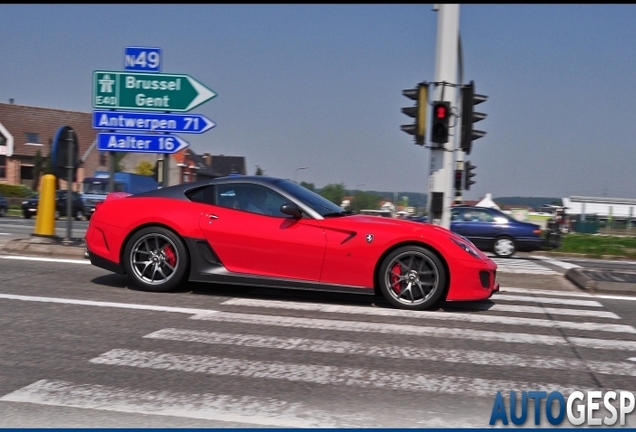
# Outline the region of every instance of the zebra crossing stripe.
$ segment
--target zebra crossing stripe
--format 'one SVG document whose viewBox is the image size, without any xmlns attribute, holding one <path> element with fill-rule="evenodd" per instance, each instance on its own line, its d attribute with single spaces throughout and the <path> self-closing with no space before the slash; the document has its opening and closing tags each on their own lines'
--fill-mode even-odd
<svg viewBox="0 0 636 432">
<path fill-rule="evenodd" d="M 566 315 L 573 316 L 597 318 L 620 319 L 620 316 L 612 312 L 606 311 L 592 310 L 572 309 L 556 308 L 541 306 L 515 305 L 497 303 L 493 304 L 476 302 L 472 303 L 466 302 L 450 302 L 446 304 L 453 308 L 473 310 L 485 310 L 497 312 L 529 313 L 534 314 Z"/>
<path fill-rule="evenodd" d="M 529 297 L 496 293 L 493 299 L 498 300 L 503 300 L 523 302 L 546 303 L 566 305 L 577 306 L 602 307 L 604 306 L 597 301 L 587 300 L 566 299 L 543 297 Z"/>
<path fill-rule="evenodd" d="M 524 288 L 508 287 L 501 287 L 500 293 L 507 293 L 507 292 L 524 294 L 533 295 L 543 295 L 565 297 L 577 297 L 592 298 L 596 296 L 588 293 L 582 292 L 556 291 L 558 290 L 545 290 Z"/>
<path fill-rule="evenodd" d="M 557 388 L 564 393 L 571 393 L 576 390 L 581 390 L 580 386 L 565 384 L 519 382 L 508 380 L 494 380 L 441 375 L 431 375 L 393 371 L 372 370 L 359 368 L 248 360 L 198 355 L 191 355 L 120 349 L 113 349 L 89 361 L 94 364 L 135 367 L 172 371 L 191 372 L 247 378 L 272 379 L 323 385 L 350 386 L 424 392 L 435 392 L 490 397 L 502 389 L 513 388 L 529 388 L 539 390 L 551 391 Z"/>
<path fill-rule="evenodd" d="M 572 359 L 468 350 L 441 349 L 385 345 L 383 346 L 354 342 L 299 338 L 238 334 L 168 328 L 148 334 L 144 338 L 167 340 L 182 342 L 252 347 L 259 348 L 302 351 L 320 353 L 369 356 L 374 357 L 415 360 L 440 361 L 452 363 L 464 363 L 476 365 L 490 365 L 494 366 L 565 370 L 581 370 L 587 367 L 596 373 L 626 376 L 636 376 L 636 364 L 623 362 L 586 361 Z"/>
<path fill-rule="evenodd" d="M 415 312 L 396 309 L 368 308 L 356 306 L 333 305 L 325 304 L 293 302 L 289 301 L 260 300 L 236 298 L 221 303 L 225 305 L 230 305 L 263 308 L 272 308 L 288 310 L 297 310 L 344 314 L 357 314 L 371 316 L 395 316 L 412 318 L 479 323 L 533 326 L 547 328 L 556 328 L 591 331 L 619 332 L 636 334 L 636 329 L 628 325 L 600 323 L 558 321 L 545 319 L 462 313 L 419 311 Z"/>
<path fill-rule="evenodd" d="M 578 265 L 562 261 L 547 257 L 541 256 L 529 256 L 534 259 L 538 259 L 550 264 L 561 267 L 565 269 L 577 268 L 581 267 Z"/>
<path fill-rule="evenodd" d="M 505 258 L 507 259 L 490 258 L 498 265 L 497 272 L 538 274 L 555 275 L 559 275 L 560 273 L 528 260 Z"/>
<path fill-rule="evenodd" d="M 220 313 L 193 315 L 190 319 L 204 320 L 218 322 L 250 324 L 259 326 L 268 325 L 291 328 L 305 328 L 315 330 L 330 330 L 363 333 L 372 333 L 419 336 L 458 339 L 463 339 L 496 342 L 532 344 L 539 344 L 551 346 L 567 346 L 571 344 L 583 346 L 590 348 L 625 350 L 636 350 L 636 341 L 577 338 L 568 338 L 568 342 L 560 336 L 553 336 L 522 333 L 514 333 L 458 328 L 451 328 L 397 324 L 333 320 L 309 318 L 300 318 L 265 315 L 218 312 Z"/>
<path fill-rule="evenodd" d="M 131 413 L 181 417 L 243 423 L 256 425 L 294 428 L 307 427 L 356 427 L 355 419 L 344 419 L 347 426 L 343 425 L 341 420 L 327 412 L 315 409 L 300 403 L 293 403 L 272 398 L 259 398 L 248 396 L 239 397 L 231 395 L 201 394 L 189 394 L 163 391 L 137 390 L 90 384 L 79 385 L 63 381 L 41 380 L 2 397 L 0 401 L 23 402 L 45 405 L 124 412 Z"/>
</svg>

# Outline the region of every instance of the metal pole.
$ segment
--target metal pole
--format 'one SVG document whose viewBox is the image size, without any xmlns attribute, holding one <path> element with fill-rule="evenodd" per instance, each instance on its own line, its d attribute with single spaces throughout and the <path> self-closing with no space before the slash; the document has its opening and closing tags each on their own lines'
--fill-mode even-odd
<svg viewBox="0 0 636 432">
<path fill-rule="evenodd" d="M 431 148 L 428 189 L 429 193 L 427 206 L 430 222 L 450 229 L 450 211 L 454 198 L 454 166 L 456 142 L 459 135 L 460 123 L 454 116 L 451 120 L 451 135 L 447 144 L 447 148 Z M 451 107 L 456 107 L 457 93 L 456 83 L 457 79 L 457 52 L 459 33 L 459 4 L 438 4 L 438 25 L 436 51 L 435 82 L 451 84 L 446 86 L 437 84 L 434 90 L 435 100 L 447 101 L 451 103 Z M 434 196 L 441 197 L 442 206 L 441 211 L 433 211 Z"/>
<path fill-rule="evenodd" d="M 67 129 L 67 136 L 66 140 L 67 144 L 67 201 L 66 205 L 67 225 L 66 241 L 71 243 L 72 231 L 72 220 L 71 216 L 72 212 L 72 192 L 73 174 L 75 161 L 73 159 L 75 142 L 72 129 Z"/>
<path fill-rule="evenodd" d="M 114 178 L 115 168 L 115 155 L 116 153 L 111 151 L 110 153 L 109 151 L 109 185 L 108 189 L 110 193 L 115 191 L 115 182 Z"/>
</svg>

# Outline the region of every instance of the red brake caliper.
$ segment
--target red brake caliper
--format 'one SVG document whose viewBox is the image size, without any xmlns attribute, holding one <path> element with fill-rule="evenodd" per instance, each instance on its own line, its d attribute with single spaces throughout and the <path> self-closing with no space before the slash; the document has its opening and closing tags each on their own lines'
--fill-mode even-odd
<svg viewBox="0 0 636 432">
<path fill-rule="evenodd" d="M 401 290 L 401 284 L 399 283 L 400 279 L 399 275 L 401 275 L 401 266 L 399 263 L 395 263 L 393 267 L 391 269 L 391 274 L 390 278 L 391 282 L 391 285 L 396 294 L 400 294 Z"/>
<path fill-rule="evenodd" d="M 170 266 L 174 267 L 176 263 L 176 255 L 173 249 L 170 245 L 166 245 L 163 250 L 166 258 L 166 260 Z"/>
</svg>

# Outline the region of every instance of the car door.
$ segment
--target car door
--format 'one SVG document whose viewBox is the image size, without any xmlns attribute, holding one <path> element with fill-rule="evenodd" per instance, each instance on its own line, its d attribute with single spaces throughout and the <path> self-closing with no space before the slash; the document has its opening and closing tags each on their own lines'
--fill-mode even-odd
<svg viewBox="0 0 636 432">
<path fill-rule="evenodd" d="M 461 235 L 467 238 L 480 249 L 485 250 L 489 249 L 494 239 L 498 236 L 501 231 L 501 226 L 495 223 L 494 218 L 487 208 L 466 207 L 458 210 L 457 220 L 451 223 L 451 229 Z M 453 229 L 453 224 L 455 224 L 455 229 Z"/>
<path fill-rule="evenodd" d="M 280 212 L 280 206 L 287 201 L 283 196 L 264 186 L 236 182 L 212 186 L 214 201 L 199 218 L 199 225 L 205 237 L 226 268 L 232 272 L 265 276 L 315 281 L 319 281 L 326 247 L 326 237 L 319 223 L 311 218 L 295 219 Z M 263 188 L 259 191 L 267 195 L 266 201 L 269 214 L 258 213 L 248 210 L 250 193 L 256 188 Z"/>
</svg>

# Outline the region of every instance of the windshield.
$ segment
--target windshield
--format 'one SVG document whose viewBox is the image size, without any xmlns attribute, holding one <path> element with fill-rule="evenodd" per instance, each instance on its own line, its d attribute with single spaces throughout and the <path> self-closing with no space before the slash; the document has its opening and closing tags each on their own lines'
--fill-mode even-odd
<svg viewBox="0 0 636 432">
<path fill-rule="evenodd" d="M 87 194 L 107 194 L 108 192 L 108 183 L 85 183 L 84 186 L 84 193 Z"/>
<path fill-rule="evenodd" d="M 272 182 L 277 186 L 294 196 L 302 202 L 317 212 L 323 217 L 328 216 L 342 215 L 347 214 L 342 208 L 316 193 L 292 181 L 280 179 Z"/>
</svg>

